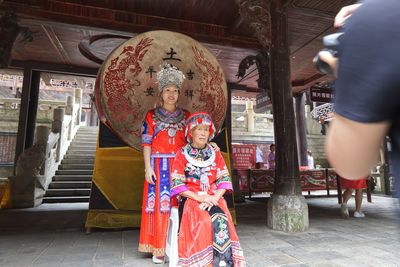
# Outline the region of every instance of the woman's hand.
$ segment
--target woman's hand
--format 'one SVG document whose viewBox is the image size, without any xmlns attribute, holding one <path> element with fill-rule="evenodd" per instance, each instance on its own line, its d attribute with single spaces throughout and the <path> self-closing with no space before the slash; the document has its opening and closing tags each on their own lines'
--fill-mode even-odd
<svg viewBox="0 0 400 267">
<path fill-rule="evenodd" d="M 205 195 L 200 197 L 199 202 L 204 203 L 205 203 L 210 206 L 217 205 L 218 205 L 219 196 L 213 195 Z"/>
<path fill-rule="evenodd" d="M 200 209 L 202 210 L 206 210 L 210 211 L 210 209 L 211 209 L 213 205 L 210 205 L 206 203 L 201 203 L 199 206 Z"/>
<path fill-rule="evenodd" d="M 220 197 L 216 195 L 204 195 L 199 198 L 199 202 L 201 202 L 199 206 L 200 209 L 203 210 L 208 210 L 208 211 L 214 206 L 218 206 L 218 201 Z"/>
<path fill-rule="evenodd" d="M 220 150 L 220 149 L 218 145 L 214 142 L 209 142 L 209 143 L 212 147 L 215 152 L 221 151 Z"/>
<path fill-rule="evenodd" d="M 154 170 L 151 168 L 146 168 L 145 173 L 145 177 L 146 181 L 150 184 L 155 184 L 156 176 Z"/>
</svg>

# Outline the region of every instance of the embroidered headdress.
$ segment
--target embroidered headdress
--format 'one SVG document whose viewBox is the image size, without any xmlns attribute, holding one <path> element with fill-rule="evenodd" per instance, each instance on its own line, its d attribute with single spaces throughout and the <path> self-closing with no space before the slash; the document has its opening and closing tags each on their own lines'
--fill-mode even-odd
<svg viewBox="0 0 400 267">
<path fill-rule="evenodd" d="M 187 118 L 186 123 L 187 124 L 185 134 L 187 138 L 188 142 L 192 142 L 192 137 L 190 131 L 195 127 L 199 125 L 208 125 L 210 128 L 210 134 L 208 139 L 209 141 L 213 139 L 215 135 L 216 129 L 209 114 L 205 112 L 196 112 Z"/>
<path fill-rule="evenodd" d="M 178 87 L 178 89 L 180 89 L 185 78 L 185 77 L 182 71 L 178 70 L 176 67 L 171 65 L 167 63 L 164 63 L 166 64 L 160 66 L 161 70 L 157 73 L 157 80 L 158 88 L 160 92 L 167 86 L 170 85 L 174 85 Z"/>
</svg>

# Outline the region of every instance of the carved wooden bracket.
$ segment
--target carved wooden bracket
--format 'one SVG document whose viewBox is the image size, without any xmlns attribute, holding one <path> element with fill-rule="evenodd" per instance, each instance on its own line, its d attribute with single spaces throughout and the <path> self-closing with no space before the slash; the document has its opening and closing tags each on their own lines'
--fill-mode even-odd
<svg viewBox="0 0 400 267">
<path fill-rule="evenodd" d="M 235 0 L 239 7 L 239 12 L 241 16 L 244 20 L 254 31 L 254 35 L 258 40 L 261 45 L 265 48 L 269 48 L 271 41 L 271 27 L 270 4 L 270 0 Z"/>
<path fill-rule="evenodd" d="M 0 68 L 4 68 L 8 67 L 11 60 L 11 51 L 14 43 L 21 29 L 17 22 L 16 15 L 8 12 L 0 16 Z"/>
<path fill-rule="evenodd" d="M 269 52 L 265 50 L 260 52 L 256 55 L 250 55 L 244 58 L 240 63 L 238 69 L 237 77 L 243 79 L 246 77 L 246 72 L 252 65 L 256 64 L 257 69 L 259 77 L 257 81 L 258 88 L 259 88 L 267 92 L 268 96 L 271 98 L 270 76 L 269 65 Z"/>
<path fill-rule="evenodd" d="M 19 26 L 16 14 L 7 10 L 6 12 L 0 13 L 0 68 L 7 68 L 11 61 L 11 52 L 14 44 L 19 34 L 21 34 L 21 41 L 26 41 L 30 42 L 33 41 L 33 32 L 28 28 Z"/>
</svg>

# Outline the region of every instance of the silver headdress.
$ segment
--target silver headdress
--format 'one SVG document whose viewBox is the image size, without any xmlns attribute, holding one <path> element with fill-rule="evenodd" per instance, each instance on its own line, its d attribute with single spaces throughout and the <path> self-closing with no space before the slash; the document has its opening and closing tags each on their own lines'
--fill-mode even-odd
<svg viewBox="0 0 400 267">
<path fill-rule="evenodd" d="M 161 69 L 157 74 L 157 80 L 158 88 L 160 92 L 168 85 L 174 85 L 178 87 L 180 89 L 185 78 L 185 77 L 182 71 L 178 70 L 176 67 L 167 63 L 165 64 L 161 66 L 160 65 Z"/>
</svg>

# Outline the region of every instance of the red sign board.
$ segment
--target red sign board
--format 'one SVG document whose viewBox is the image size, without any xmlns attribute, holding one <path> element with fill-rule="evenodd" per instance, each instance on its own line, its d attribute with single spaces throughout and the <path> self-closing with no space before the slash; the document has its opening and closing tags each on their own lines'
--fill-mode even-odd
<svg viewBox="0 0 400 267">
<path fill-rule="evenodd" d="M 255 168 L 256 154 L 256 145 L 246 144 L 233 144 L 232 147 L 232 152 L 233 168 L 237 170 L 246 170 L 251 168 Z"/>
<path fill-rule="evenodd" d="M 311 87 L 310 90 L 310 95 L 311 101 L 318 102 L 328 103 L 333 102 L 334 98 L 334 94 L 332 90 L 333 89 L 316 87 Z"/>
</svg>

